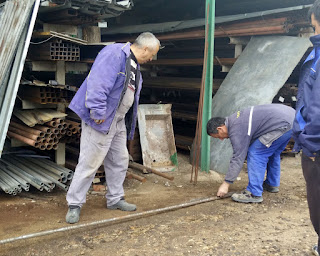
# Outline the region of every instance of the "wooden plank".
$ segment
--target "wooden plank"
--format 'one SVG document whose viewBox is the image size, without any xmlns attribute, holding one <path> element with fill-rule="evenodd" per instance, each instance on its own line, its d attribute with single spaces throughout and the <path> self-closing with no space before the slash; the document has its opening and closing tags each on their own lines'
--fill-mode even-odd
<svg viewBox="0 0 320 256">
<path fill-rule="evenodd" d="M 18 118 L 24 123 L 30 127 L 33 127 L 36 123 L 37 125 L 37 120 L 31 115 L 26 114 L 21 111 L 15 110 L 14 109 L 13 114 Z"/>
<path fill-rule="evenodd" d="M 201 86 L 201 78 L 195 78 L 173 77 L 147 77 L 149 78 L 144 78 L 144 82 L 143 85 L 144 87 L 153 88 L 170 89 L 191 90 L 200 90 Z M 218 90 L 221 84 L 221 80 L 214 80 L 213 85 L 213 90 Z"/>
<path fill-rule="evenodd" d="M 50 31 L 55 31 L 59 33 L 62 33 L 74 36 L 77 36 L 78 34 L 78 27 L 73 25 L 54 24 L 49 23 L 44 23 L 43 26 L 43 31 L 46 32 L 46 36 L 50 35 Z"/>
<path fill-rule="evenodd" d="M 195 59 L 160 59 L 156 60 L 143 64 L 144 65 L 157 65 L 176 66 L 202 66 L 203 64 L 203 59 L 201 58 L 197 58 Z M 221 58 L 215 57 L 214 61 L 214 65 L 227 66 L 231 66 L 236 62 L 237 58 Z"/>
<path fill-rule="evenodd" d="M 101 31 L 99 27 L 97 26 L 87 26 L 83 28 L 83 39 L 87 41 L 89 43 L 101 43 Z"/>
<path fill-rule="evenodd" d="M 75 62 L 66 62 L 66 72 L 75 72 L 73 71 L 80 72 L 87 72 L 89 69 L 89 67 L 87 63 Z"/>
<path fill-rule="evenodd" d="M 56 64 L 56 80 L 58 83 L 59 84 L 65 84 L 66 74 L 65 76 L 66 70 L 66 62 L 64 61 L 57 61 Z"/>
<path fill-rule="evenodd" d="M 66 144 L 64 143 L 59 143 L 58 146 L 57 150 L 55 152 L 55 162 L 59 165 L 65 166 L 66 161 L 65 160 L 65 156 L 66 148 L 65 150 Z"/>
<path fill-rule="evenodd" d="M 22 103 L 22 109 L 26 110 L 28 109 L 45 108 L 57 108 L 57 105 L 55 104 L 41 104 L 37 103 L 27 100 L 20 99 Z"/>
<path fill-rule="evenodd" d="M 40 71 L 55 72 L 57 71 L 56 62 L 54 61 L 32 61 L 32 71 Z M 88 63 L 80 62 L 67 62 L 65 66 L 65 72 L 70 72 L 74 71 L 81 72 L 86 72 L 89 70 Z"/>
<path fill-rule="evenodd" d="M 32 61 L 32 71 L 40 71 L 55 72 L 56 70 L 56 63 L 53 61 Z"/>
</svg>

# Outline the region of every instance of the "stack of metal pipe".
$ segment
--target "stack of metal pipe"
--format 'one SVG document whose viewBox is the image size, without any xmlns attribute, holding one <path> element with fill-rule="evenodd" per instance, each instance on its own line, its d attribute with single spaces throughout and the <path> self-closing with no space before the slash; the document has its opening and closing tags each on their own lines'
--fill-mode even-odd
<svg viewBox="0 0 320 256">
<path fill-rule="evenodd" d="M 74 121 L 67 119 L 65 121 L 66 125 L 67 123 L 67 128 L 66 135 L 63 139 L 62 141 L 66 143 L 78 143 L 80 142 L 81 130 L 81 123 L 79 122 Z"/>
<path fill-rule="evenodd" d="M 74 96 L 74 92 L 67 90 L 66 90 L 59 88 L 39 86 L 28 85 L 24 85 L 19 88 L 19 95 L 22 99 L 31 101 L 36 103 L 43 104 L 49 104 L 53 103 L 54 104 L 64 102 L 70 102 L 73 96 Z"/>
<path fill-rule="evenodd" d="M 65 184 L 67 181 L 72 179 L 73 175 L 73 171 L 66 168 L 60 166 L 54 163 L 49 160 L 41 158 L 25 157 L 21 157 L 9 155 L 4 155 L 0 160 L 0 189 L 9 194 L 14 195 L 18 193 L 22 192 L 22 190 L 29 191 L 31 185 L 41 191 L 51 192 L 53 188 L 58 187 L 66 191 L 68 190 L 68 185 Z"/>
<path fill-rule="evenodd" d="M 63 119 L 56 118 L 51 121 L 45 123 L 42 125 L 36 125 L 32 128 L 20 123 L 11 120 L 8 133 L 8 137 L 14 138 L 36 148 L 38 148 L 41 150 L 49 150 L 58 148 L 58 144 L 60 140 L 67 132 L 70 126 Z"/>
</svg>

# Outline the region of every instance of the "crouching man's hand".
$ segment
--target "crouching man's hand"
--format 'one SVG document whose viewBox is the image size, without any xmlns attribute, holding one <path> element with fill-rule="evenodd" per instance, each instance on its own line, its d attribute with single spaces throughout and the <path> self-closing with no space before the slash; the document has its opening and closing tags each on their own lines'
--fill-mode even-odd
<svg viewBox="0 0 320 256">
<path fill-rule="evenodd" d="M 220 185 L 218 192 L 217 193 L 217 194 L 218 197 L 222 197 L 226 195 L 228 192 L 230 184 L 225 181 Z"/>
</svg>

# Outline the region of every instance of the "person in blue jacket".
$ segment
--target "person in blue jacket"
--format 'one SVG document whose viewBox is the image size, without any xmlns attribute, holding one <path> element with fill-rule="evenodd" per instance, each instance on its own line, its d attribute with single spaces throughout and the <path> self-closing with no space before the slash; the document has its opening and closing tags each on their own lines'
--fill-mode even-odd
<svg viewBox="0 0 320 256">
<path fill-rule="evenodd" d="M 237 112 L 225 118 L 219 117 L 215 117 L 209 120 L 207 124 L 207 133 L 214 138 L 223 140 L 229 138 L 233 149 L 233 153 L 225 179 L 219 188 L 217 196 L 222 197 L 228 192 L 230 184 L 235 181 L 241 170 L 247 155 L 247 164 L 249 183 L 246 189 L 241 193 L 234 193 L 231 198 L 235 201 L 243 203 L 259 203 L 263 201 L 262 194 L 264 190 L 274 193 L 279 192 L 280 178 L 280 155 L 290 140 L 292 132 L 292 126 L 296 111 L 292 108 L 281 104 L 267 104 L 265 105 L 259 105 L 250 107 Z M 264 181 L 265 175 L 267 169 L 267 175 Z"/>
<path fill-rule="evenodd" d="M 136 211 L 136 205 L 127 203 L 124 198 L 123 184 L 128 166 L 129 156 L 126 145 L 127 138 L 132 140 L 135 129 L 140 92 L 142 85 L 142 78 L 139 65 L 152 60 L 160 48 L 160 42 L 152 33 L 146 32 L 139 35 L 133 44 L 128 43 L 124 44 L 117 43 L 104 47 L 96 58 L 89 74 L 75 95 L 69 106 L 82 120 L 82 127 L 79 158 L 71 184 L 67 193 L 68 211 L 66 217 L 66 222 L 72 224 L 79 221 L 81 207 L 86 202 L 86 195 L 95 176 L 97 170 L 102 164 L 104 165 L 107 188 L 106 198 L 108 209 L 119 209 L 125 211 Z"/>
<path fill-rule="evenodd" d="M 319 239 L 320 225 L 320 141 L 320 1 L 317 0 L 309 10 L 309 16 L 315 31 L 315 35 L 310 38 L 314 48 L 303 64 L 301 69 L 296 108 L 296 116 L 293 127 L 293 137 L 295 141 L 294 151 L 298 152 L 302 149 L 302 156 L 301 161 L 303 173 L 306 182 L 307 198 L 310 214 L 310 218 L 314 228 L 318 236 L 318 244 L 312 248 L 314 254 L 319 256 L 320 237 Z"/>
</svg>

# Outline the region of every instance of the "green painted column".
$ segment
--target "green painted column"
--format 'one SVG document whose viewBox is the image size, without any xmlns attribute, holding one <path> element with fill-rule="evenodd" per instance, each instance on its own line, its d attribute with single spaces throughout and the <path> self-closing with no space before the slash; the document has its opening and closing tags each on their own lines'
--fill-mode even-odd
<svg viewBox="0 0 320 256">
<path fill-rule="evenodd" d="M 206 70 L 205 85 L 205 89 L 203 102 L 202 125 L 201 150 L 201 170 L 208 172 L 210 169 L 210 136 L 207 135 L 206 129 L 206 125 L 208 121 L 211 117 L 212 111 L 212 95 L 213 79 L 214 57 L 214 41 L 215 19 L 215 0 L 206 0 L 206 6 L 205 10 L 206 16 L 206 28 L 205 28 L 208 33 L 207 37 L 206 35 L 208 46 L 208 52 Z"/>
</svg>

